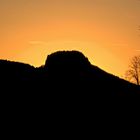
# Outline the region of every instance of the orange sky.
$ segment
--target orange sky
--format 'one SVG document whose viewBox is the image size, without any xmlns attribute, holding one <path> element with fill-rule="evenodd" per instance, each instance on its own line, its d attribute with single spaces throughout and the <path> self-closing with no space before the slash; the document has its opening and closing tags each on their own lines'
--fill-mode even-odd
<svg viewBox="0 0 140 140">
<path fill-rule="evenodd" d="M 94 64 L 109 72 L 119 76 L 122 76 L 127 68 L 130 58 L 135 55 L 140 54 L 140 31 L 138 30 L 140 23 L 140 1 L 136 0 L 0 0 L 0 59 L 6 59 L 28 63 L 37 66 L 44 64 L 47 55 L 57 50 L 80 50 L 88 57 L 92 64 Z"/>
</svg>

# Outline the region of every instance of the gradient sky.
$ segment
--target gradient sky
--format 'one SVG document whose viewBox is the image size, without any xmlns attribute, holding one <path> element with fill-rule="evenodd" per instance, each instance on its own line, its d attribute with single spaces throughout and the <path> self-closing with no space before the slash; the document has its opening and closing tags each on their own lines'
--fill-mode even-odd
<svg viewBox="0 0 140 140">
<path fill-rule="evenodd" d="M 129 61 L 132 56 L 140 54 L 140 32 L 139 28 L 140 22 L 140 0 L 0 0 L 0 58 L 9 60 L 25 62 L 35 66 L 39 66 L 44 64 L 47 55 L 55 51 L 60 50 L 79 50 L 83 52 L 89 59 L 91 63 L 96 65 L 110 73 L 120 76 L 124 75 L 125 70 L 127 70 L 128 65 Z"/>
</svg>

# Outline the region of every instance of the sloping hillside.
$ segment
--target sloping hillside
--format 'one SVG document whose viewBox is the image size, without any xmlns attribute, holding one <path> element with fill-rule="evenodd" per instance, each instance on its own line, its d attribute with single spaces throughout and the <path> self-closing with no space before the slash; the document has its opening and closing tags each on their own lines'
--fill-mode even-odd
<svg viewBox="0 0 140 140">
<path fill-rule="evenodd" d="M 84 97 L 105 96 L 140 96 L 140 87 L 126 81 L 104 71 L 97 67 L 98 66 L 91 65 L 87 58 L 80 52 L 74 51 L 63 51 L 57 52 L 52 54 L 48 56 L 46 61 L 45 66 L 39 67 L 40 68 L 35 68 L 27 64 L 17 62 L 13 62 L 2 60 L 0 60 L 0 77 L 1 89 L 6 92 L 13 92 L 19 95 L 21 94 L 25 96 L 31 97 L 36 96 L 40 97 L 40 96 L 44 97 L 51 96 L 56 96 L 60 95 L 62 98 L 67 97 L 80 97 L 80 96 Z"/>
</svg>

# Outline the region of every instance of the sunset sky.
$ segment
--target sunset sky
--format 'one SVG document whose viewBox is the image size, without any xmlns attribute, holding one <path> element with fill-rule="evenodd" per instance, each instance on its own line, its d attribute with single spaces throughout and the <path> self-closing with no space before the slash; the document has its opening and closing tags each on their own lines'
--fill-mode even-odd
<svg viewBox="0 0 140 140">
<path fill-rule="evenodd" d="M 58 50 L 79 50 L 83 52 L 89 59 L 91 63 L 98 66 L 106 71 L 119 76 L 123 76 L 128 67 L 129 61 L 132 56 L 140 54 L 140 32 L 139 28 L 140 24 L 140 0 L 0 0 L 0 59 L 6 59 L 10 60 L 23 62 L 28 63 L 35 66 L 39 66 L 44 64 L 47 55 Z"/>
</svg>

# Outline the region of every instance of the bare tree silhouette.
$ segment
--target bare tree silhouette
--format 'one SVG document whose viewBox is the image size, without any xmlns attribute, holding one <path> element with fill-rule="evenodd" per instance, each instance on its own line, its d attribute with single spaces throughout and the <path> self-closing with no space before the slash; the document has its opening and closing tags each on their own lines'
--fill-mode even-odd
<svg viewBox="0 0 140 140">
<path fill-rule="evenodd" d="M 125 76 L 127 80 L 134 83 L 138 85 L 140 85 L 140 55 L 136 56 L 134 56 L 131 61 L 129 67 L 130 68 L 126 71 Z"/>
</svg>

